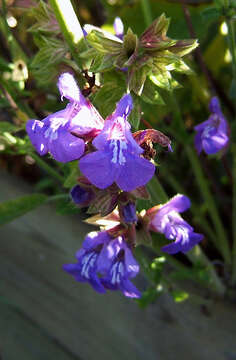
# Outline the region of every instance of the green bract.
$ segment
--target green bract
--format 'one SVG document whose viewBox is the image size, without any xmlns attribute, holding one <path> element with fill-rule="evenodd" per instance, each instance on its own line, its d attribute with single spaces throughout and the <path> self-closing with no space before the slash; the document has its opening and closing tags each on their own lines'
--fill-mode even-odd
<svg viewBox="0 0 236 360">
<path fill-rule="evenodd" d="M 94 72 L 102 72 L 110 70 L 114 68 L 127 71 L 128 85 L 129 90 L 140 96 L 145 90 L 145 97 L 149 103 L 163 103 L 163 101 L 158 93 L 158 87 L 170 91 L 180 85 L 171 77 L 171 71 L 176 71 L 188 74 L 192 71 L 181 58 L 198 46 L 197 40 L 192 39 L 184 40 L 174 40 L 166 36 L 170 21 L 163 13 L 149 26 L 139 38 L 129 28 L 123 39 L 123 41 L 107 32 L 89 25 L 85 28 L 88 33 L 86 38 L 89 44 L 92 48 L 81 54 L 82 58 L 90 59 L 90 70 Z"/>
</svg>

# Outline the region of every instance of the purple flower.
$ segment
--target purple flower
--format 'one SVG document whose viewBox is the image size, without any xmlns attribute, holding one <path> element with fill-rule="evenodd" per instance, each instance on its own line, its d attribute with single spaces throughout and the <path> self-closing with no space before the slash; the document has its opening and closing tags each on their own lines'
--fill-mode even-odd
<svg viewBox="0 0 236 360">
<path fill-rule="evenodd" d="M 229 140 L 229 127 L 227 122 L 224 116 L 221 111 L 219 102 L 217 97 L 213 97 L 210 102 L 209 107 L 211 114 L 209 118 L 204 122 L 194 127 L 197 132 L 195 136 L 195 146 L 197 151 L 199 155 L 203 149 L 206 154 L 215 154 L 221 150 L 227 147 Z"/>
<path fill-rule="evenodd" d="M 83 140 L 77 136 L 84 137 L 89 135 L 93 137 L 101 130 L 104 124 L 103 120 L 90 102 L 84 98 L 77 85 L 71 73 L 64 73 L 59 77 L 58 86 L 62 99 L 64 97 L 68 99 L 69 103 L 64 110 L 59 111 L 50 115 L 41 121 L 37 120 L 29 120 L 26 125 L 26 130 L 33 145 L 41 156 L 49 152 L 50 152 L 54 159 L 61 162 L 67 162 L 80 158 L 84 152 L 85 145 Z M 74 132 L 76 136 L 72 135 Z"/>
<path fill-rule="evenodd" d="M 203 239 L 203 235 L 194 232 L 193 228 L 178 214 L 185 211 L 191 206 L 190 201 L 187 196 L 181 195 L 177 195 L 163 205 L 157 206 L 147 211 L 147 215 L 152 219 L 149 225 L 150 229 L 157 232 L 163 233 L 167 239 L 174 241 L 170 244 L 163 247 L 162 246 L 162 250 L 170 254 L 174 254 L 180 251 L 184 253 L 188 251 Z"/>
<path fill-rule="evenodd" d="M 128 297 L 140 297 L 140 293 L 129 279 L 135 277 L 139 271 L 139 266 L 133 256 L 131 251 L 122 236 L 112 239 L 105 230 L 101 232 L 92 232 L 87 235 L 83 243 L 82 248 L 77 252 L 76 257 L 78 262 L 75 264 L 67 264 L 63 266 L 64 270 L 73 275 L 76 280 L 80 282 L 89 282 L 95 290 L 101 293 L 106 292 L 106 289 L 115 290 L 120 290 Z"/>
<path fill-rule="evenodd" d="M 97 271 L 98 273 L 97 263 L 102 249 L 110 240 L 110 238 L 106 231 L 102 232 L 92 232 L 87 235 L 84 241 L 81 249 L 76 253 L 76 257 L 78 262 L 75 264 L 67 264 L 63 266 L 63 269 L 69 273 L 74 276 L 75 280 L 82 282 L 86 282 L 90 283 L 95 290 L 103 294 L 106 291 L 104 287 L 101 282 L 101 280 L 98 276 Z"/>
<path fill-rule="evenodd" d="M 132 97 L 125 94 L 119 102 L 113 114 L 107 118 L 103 129 L 99 135 L 93 140 L 93 144 L 98 150 L 83 157 L 80 161 L 80 170 L 89 180 L 93 184 L 102 190 L 115 182 L 123 191 L 131 191 L 138 187 L 147 183 L 153 175 L 156 167 L 149 161 L 139 156 L 145 151 L 135 141 L 130 130 L 130 125 L 126 120 L 132 108 Z"/>
<path fill-rule="evenodd" d="M 114 21 L 113 26 L 115 31 L 115 35 L 120 39 L 123 40 L 124 34 L 124 26 L 122 21 L 120 17 L 116 17 Z"/>
<path fill-rule="evenodd" d="M 99 271 L 105 276 L 102 276 L 101 281 L 104 287 L 111 290 L 118 290 L 122 291 L 125 296 L 135 298 L 139 298 L 141 295 L 139 291 L 133 284 L 129 279 L 134 277 L 138 274 L 139 270 L 139 266 L 134 258 L 130 249 L 122 236 L 120 236 L 115 239 L 111 241 L 108 245 L 103 247 L 100 256 L 98 260 L 98 265 Z"/>
</svg>

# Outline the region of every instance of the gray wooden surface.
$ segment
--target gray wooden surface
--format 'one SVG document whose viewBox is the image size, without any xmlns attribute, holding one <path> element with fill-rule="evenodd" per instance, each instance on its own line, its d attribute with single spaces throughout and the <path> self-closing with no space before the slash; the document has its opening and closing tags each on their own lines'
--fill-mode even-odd
<svg viewBox="0 0 236 360">
<path fill-rule="evenodd" d="M 79 247 L 88 228 L 78 218 L 56 215 L 52 206 L 41 206 L 40 208 L 0 228 L 0 294 L 9 300 L 8 304 L 0 302 L 0 353 L 3 359 L 12 360 L 18 359 L 27 360 L 44 359 L 119 360 L 157 360 L 232 360 L 236 359 L 236 308 L 229 304 L 216 303 L 211 305 L 207 314 L 203 311 L 201 306 L 189 303 L 175 304 L 169 296 L 164 295 L 154 304 L 142 311 L 135 303 L 118 293 L 97 294 L 86 284 L 77 283 L 61 269 L 63 264 L 74 261 L 74 253 Z M 32 190 L 19 180 L 0 172 L 0 201 L 28 193 Z"/>
</svg>

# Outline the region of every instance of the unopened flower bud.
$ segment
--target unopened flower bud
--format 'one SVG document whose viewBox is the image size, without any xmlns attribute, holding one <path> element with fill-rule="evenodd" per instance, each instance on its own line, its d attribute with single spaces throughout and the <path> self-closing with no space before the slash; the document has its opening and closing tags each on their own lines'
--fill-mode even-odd
<svg viewBox="0 0 236 360">
<path fill-rule="evenodd" d="M 73 187 L 70 194 L 74 203 L 80 206 L 80 207 L 84 207 L 88 206 L 91 201 L 94 197 L 94 191 L 93 193 L 92 189 L 86 188 L 81 187 L 80 185 L 77 185 Z"/>
<path fill-rule="evenodd" d="M 123 207 L 122 212 L 123 217 L 125 222 L 128 223 L 136 223 L 138 219 L 136 213 L 136 207 L 134 203 L 133 202 L 129 202 Z"/>
</svg>

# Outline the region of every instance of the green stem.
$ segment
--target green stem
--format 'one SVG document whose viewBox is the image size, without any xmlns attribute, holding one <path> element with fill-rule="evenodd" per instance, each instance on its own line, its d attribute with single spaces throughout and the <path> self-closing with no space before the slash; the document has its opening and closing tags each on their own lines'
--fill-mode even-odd
<svg viewBox="0 0 236 360">
<path fill-rule="evenodd" d="M 231 255 L 226 233 L 222 223 L 213 197 L 211 193 L 207 182 L 204 176 L 199 160 L 196 153 L 193 148 L 189 146 L 185 146 L 185 150 L 192 167 L 197 183 L 205 201 L 210 215 L 218 236 L 215 239 L 215 244 L 218 249 L 222 254 L 227 265 L 230 265 L 231 261 Z"/>
<path fill-rule="evenodd" d="M 6 0 L 2 0 L 2 15 L 0 18 L 0 28 L 6 38 L 8 43 L 11 56 L 13 61 L 15 61 L 19 59 L 23 60 L 25 62 L 27 61 L 27 57 L 25 53 L 21 48 L 21 47 L 15 38 L 7 22 L 7 13 Z"/>
<path fill-rule="evenodd" d="M 61 183 L 64 183 L 64 178 L 56 171 L 49 165 L 40 157 L 37 154 L 33 153 L 28 154 L 32 157 L 39 166 L 41 168 L 50 175 L 54 178 Z"/>
<path fill-rule="evenodd" d="M 81 48 L 86 46 L 85 43 L 83 31 L 79 21 L 76 15 L 70 0 L 64 1 L 66 0 L 49 0 L 50 4 L 54 11 L 56 17 L 59 24 L 64 37 L 68 45 L 73 56 L 77 63 L 81 65 L 81 60 L 79 56 L 79 52 Z"/>
<path fill-rule="evenodd" d="M 236 85 L 236 50 L 235 35 L 234 22 L 232 18 L 230 16 L 226 15 L 226 21 L 228 29 L 227 39 L 228 41 L 229 49 L 231 54 L 232 60 L 232 72 L 233 78 L 232 87 L 232 91 L 235 91 Z M 224 2 L 224 6 L 226 14 L 227 14 L 228 11 L 230 11 L 230 1 L 226 0 Z"/>
<path fill-rule="evenodd" d="M 150 7 L 149 0 L 141 0 L 141 4 L 143 12 L 145 23 L 146 26 L 149 26 L 151 24 L 152 20 L 151 8 Z"/>
<path fill-rule="evenodd" d="M 209 273 L 210 277 L 209 286 L 210 284 L 211 288 L 219 295 L 222 296 L 226 293 L 226 288 L 223 283 L 218 276 L 216 272 L 213 264 L 212 264 L 204 253 L 198 245 L 195 246 L 195 247 L 186 254 L 190 260 L 197 264 L 198 261 L 198 265 L 200 265 L 207 269 Z"/>
<path fill-rule="evenodd" d="M 233 144 L 232 146 L 233 158 L 233 202 L 232 219 L 233 239 L 233 246 L 232 257 L 233 261 L 232 268 L 232 284 L 235 285 L 236 285 L 236 144 Z"/>
<path fill-rule="evenodd" d="M 222 223 L 215 203 L 214 198 L 211 193 L 208 183 L 205 178 L 199 159 L 194 149 L 183 140 L 188 138 L 188 135 L 186 131 L 180 110 L 176 100 L 173 95 L 170 98 L 170 102 L 172 106 L 175 119 L 174 124 L 176 132 L 178 135 L 178 139 L 181 140 L 188 158 L 193 170 L 197 183 L 205 201 L 208 210 L 215 228 L 217 235 L 214 242 L 216 246 L 222 254 L 227 265 L 230 265 L 231 261 L 231 256 L 230 249 L 225 230 Z"/>
</svg>

